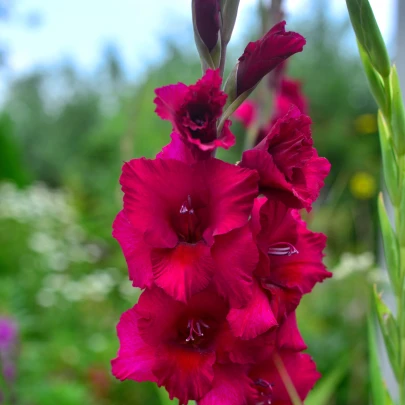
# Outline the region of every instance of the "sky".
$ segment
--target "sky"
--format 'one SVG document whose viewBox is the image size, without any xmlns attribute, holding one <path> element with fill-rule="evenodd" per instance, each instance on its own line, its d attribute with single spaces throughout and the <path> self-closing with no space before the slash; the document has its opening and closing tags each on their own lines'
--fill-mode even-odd
<svg viewBox="0 0 405 405">
<path fill-rule="evenodd" d="M 183 33 L 190 33 L 191 15 L 190 0 L 17 0 L 18 7 L 15 11 L 15 16 L 12 23 L 4 26 L 2 35 L 9 49 L 9 65 L 12 72 L 19 74 L 38 66 L 51 65 L 64 60 L 71 60 L 82 69 L 91 70 L 96 65 L 102 51 L 107 43 L 115 43 L 118 47 L 128 70 L 134 74 L 141 71 L 146 64 L 162 57 L 164 51 L 162 40 L 168 33 L 181 39 Z M 395 0 L 370 0 L 385 38 L 391 41 L 395 28 Z M 258 0 L 241 0 L 239 14 L 234 34 L 237 39 L 242 35 L 248 19 Z M 287 21 L 294 21 L 297 15 L 311 15 L 310 0 L 286 0 Z M 345 0 L 320 0 L 331 4 L 331 11 L 336 18 L 343 18 L 346 12 Z M 34 28 L 27 28 L 22 22 L 22 17 L 34 11 L 41 16 L 41 24 Z"/>
</svg>

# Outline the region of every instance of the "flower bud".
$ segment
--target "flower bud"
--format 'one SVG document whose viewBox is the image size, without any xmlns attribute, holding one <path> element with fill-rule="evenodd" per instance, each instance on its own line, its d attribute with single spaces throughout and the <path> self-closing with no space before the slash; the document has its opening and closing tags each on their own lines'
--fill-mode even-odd
<svg viewBox="0 0 405 405">
<path fill-rule="evenodd" d="M 395 65 L 392 68 L 390 78 L 390 84 L 392 92 L 391 109 L 391 117 L 393 134 L 393 138 L 394 146 L 399 156 L 405 154 L 405 112 L 403 102 L 398 75 Z"/>
<path fill-rule="evenodd" d="M 388 77 L 390 73 L 390 60 L 379 28 L 368 0 L 346 0 L 347 6 L 354 31 L 359 42 L 367 53 L 373 66 L 383 77 Z"/>
<path fill-rule="evenodd" d="M 237 97 L 247 91 L 251 92 L 264 76 L 274 69 L 278 65 L 290 56 L 298 52 L 302 51 L 306 41 L 300 34 L 293 32 L 285 32 L 286 21 L 282 21 L 276 25 L 258 41 L 249 43 L 239 60 L 237 67 L 236 84 L 236 93 Z"/>
<path fill-rule="evenodd" d="M 239 4 L 240 0 L 225 0 L 224 2 L 222 16 L 223 14 L 223 20 L 222 39 L 225 44 L 228 44 L 230 40 L 236 20 Z"/>
<path fill-rule="evenodd" d="M 208 67 L 214 68 L 218 66 L 220 57 L 221 43 L 220 38 L 221 15 L 220 0 L 193 0 L 192 5 L 194 35 L 197 48 L 203 63 Z"/>
<path fill-rule="evenodd" d="M 379 74 L 372 65 L 370 61 L 369 57 L 367 53 L 362 46 L 358 40 L 357 42 L 360 56 L 363 66 L 369 85 L 371 91 L 378 105 L 383 111 L 387 111 L 387 102 L 384 87 L 381 76 Z"/>
<path fill-rule="evenodd" d="M 398 165 L 396 157 L 393 149 L 391 135 L 387 124 L 381 111 L 381 109 L 378 114 L 378 125 L 381 149 L 382 161 L 384 177 L 385 182 L 391 202 L 397 207 L 399 201 L 398 192 Z"/>
</svg>

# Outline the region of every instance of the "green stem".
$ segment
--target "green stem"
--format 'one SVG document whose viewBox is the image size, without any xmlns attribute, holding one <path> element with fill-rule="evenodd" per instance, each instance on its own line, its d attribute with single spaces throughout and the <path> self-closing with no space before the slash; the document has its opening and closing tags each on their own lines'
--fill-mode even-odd
<svg viewBox="0 0 405 405">
<path fill-rule="evenodd" d="M 397 298 L 397 317 L 399 341 L 399 346 L 398 350 L 399 358 L 399 379 L 398 383 L 399 387 L 399 396 L 400 404 L 405 404 L 405 348 L 404 344 L 405 340 L 405 246 L 400 246 L 399 274 L 400 286 Z M 397 158 L 399 171 L 398 176 L 398 189 L 400 190 L 400 194 L 405 193 L 401 186 L 405 175 L 405 157 L 402 156 Z M 400 226 L 403 220 L 405 222 L 405 213 L 401 212 L 400 205 L 395 207 L 395 222 L 397 235 L 401 228 Z M 400 199 L 403 197 L 402 194 Z"/>
</svg>

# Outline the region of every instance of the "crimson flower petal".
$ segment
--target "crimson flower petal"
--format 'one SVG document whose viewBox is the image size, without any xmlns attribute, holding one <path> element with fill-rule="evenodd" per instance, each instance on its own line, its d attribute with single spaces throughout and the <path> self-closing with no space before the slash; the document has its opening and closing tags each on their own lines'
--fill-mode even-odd
<svg viewBox="0 0 405 405">
<path fill-rule="evenodd" d="M 253 206 L 254 199 L 257 195 L 258 191 L 257 184 L 258 180 L 258 176 L 255 171 L 243 169 L 216 159 L 210 159 L 212 160 L 199 162 L 201 169 L 211 181 L 210 188 L 210 198 L 211 202 L 209 211 L 211 224 L 209 228 L 204 231 L 204 238 L 208 243 L 213 242 L 212 236 L 224 234 L 247 223 L 249 217 Z"/>
<path fill-rule="evenodd" d="M 150 287 L 153 283 L 153 277 L 150 256 L 150 248 L 143 240 L 143 234 L 135 228 L 133 226 L 126 217 L 124 212 L 122 210 L 117 216 L 113 224 L 113 235 L 118 241 L 122 249 L 128 265 L 129 275 L 135 287 L 143 288 Z"/>
<path fill-rule="evenodd" d="M 295 255 L 279 257 L 271 256 L 271 279 L 276 282 L 289 288 L 298 288 L 302 294 L 309 293 L 317 282 L 321 282 L 326 278 L 332 277 L 332 273 L 328 272 L 322 262 L 323 255 L 323 251 L 326 245 L 326 236 L 321 233 L 317 233 L 310 231 L 307 227 L 305 222 L 301 220 L 298 212 L 292 211 L 298 226 L 298 237 L 296 247 L 299 253 Z"/>
<path fill-rule="evenodd" d="M 147 381 L 157 381 L 152 372 L 152 368 L 155 361 L 155 348 L 146 344 L 140 336 L 138 328 L 138 316 L 133 307 L 123 314 L 117 326 L 117 332 L 120 342 L 120 347 L 117 358 L 112 360 L 112 372 L 115 377 L 121 380 L 130 379 L 140 382 Z"/>
<path fill-rule="evenodd" d="M 186 144 L 183 138 L 178 133 L 174 132 L 171 135 L 172 140 L 169 144 L 162 148 L 162 151 L 157 154 L 156 159 L 173 159 L 181 161 L 188 164 L 193 164 L 198 160 L 202 160 L 206 158 L 206 154 L 198 149 L 192 146 L 194 145 Z M 210 154 L 207 156 L 210 157 Z"/>
<path fill-rule="evenodd" d="M 223 325 L 217 339 L 217 345 L 216 349 L 217 357 L 217 363 L 224 364 L 232 363 L 241 364 L 254 364 L 261 360 L 272 353 L 276 345 L 277 338 L 276 329 L 271 330 L 256 337 L 251 339 L 242 339 L 235 336 L 228 322 L 228 324 Z"/>
<path fill-rule="evenodd" d="M 277 332 L 277 347 L 281 350 L 289 350 L 299 352 L 307 349 L 307 346 L 304 341 L 297 326 L 296 313 L 295 311 L 288 316 L 280 327 Z"/>
<path fill-rule="evenodd" d="M 199 405 L 249 405 L 248 399 L 255 394 L 254 390 L 251 385 L 251 381 L 247 376 L 246 367 L 233 365 L 216 365 L 214 368 L 214 377 L 212 389 L 199 401 Z"/>
<path fill-rule="evenodd" d="M 231 309 L 227 317 L 227 319 L 235 336 L 244 339 L 251 339 L 269 330 L 269 329 L 278 325 L 278 323 L 276 319 L 267 296 L 261 288 L 257 281 L 254 281 L 252 298 L 244 308 L 238 309 Z"/>
<path fill-rule="evenodd" d="M 182 83 L 178 83 L 174 85 L 170 85 L 159 88 L 155 90 L 157 96 L 154 101 L 157 106 L 155 110 L 159 117 L 165 120 L 173 120 L 176 114 L 176 112 L 183 102 L 184 98 L 188 91 L 188 87 Z"/>
<path fill-rule="evenodd" d="M 248 224 L 243 227 L 232 231 L 226 234 L 215 237 L 215 241 L 212 250 L 212 254 L 217 268 L 213 280 L 216 289 L 220 295 L 228 299 L 232 307 L 240 307 L 247 304 L 251 297 L 252 291 L 252 275 L 258 261 L 258 250 L 253 240 Z"/>
<path fill-rule="evenodd" d="M 171 298 L 164 291 L 156 287 L 144 291 L 140 296 L 137 304 L 134 308 L 139 317 L 138 324 L 139 334 L 144 341 L 152 346 L 157 347 L 163 342 L 174 340 L 177 336 L 177 332 L 174 326 L 177 320 L 184 310 L 184 304 Z"/>
<path fill-rule="evenodd" d="M 284 286 L 278 285 L 273 282 L 269 276 L 269 280 L 262 280 L 261 283 L 262 288 L 266 290 L 272 311 L 278 322 L 284 322 L 287 315 L 294 311 L 299 304 L 302 297 L 301 291 L 297 288 L 287 288 Z"/>
<path fill-rule="evenodd" d="M 258 114 L 258 107 L 254 101 L 250 100 L 246 100 L 237 108 L 233 115 L 233 116 L 236 120 L 240 121 L 245 128 L 250 128 L 251 125 L 256 121 Z"/>
<path fill-rule="evenodd" d="M 203 241 L 196 244 L 179 243 L 174 249 L 153 249 L 151 255 L 152 269 L 156 285 L 162 288 L 168 294 L 177 300 L 187 302 L 191 296 L 207 287 L 211 280 L 214 273 L 215 265 L 212 259 L 210 248 Z"/>
<path fill-rule="evenodd" d="M 301 400 L 305 400 L 309 392 L 320 377 L 315 364 L 309 355 L 287 351 L 279 351 L 278 358 L 286 372 L 290 378 Z M 253 381 L 265 381 L 271 384 L 271 405 L 292 405 L 290 397 L 276 365 L 274 361 L 270 358 L 254 367 L 249 374 Z"/>
<path fill-rule="evenodd" d="M 185 165 L 175 160 L 149 160 L 143 158 L 132 160 L 124 164 L 120 181 L 124 195 L 124 212 L 131 223 L 144 233 L 145 241 L 154 247 L 173 247 L 177 244 L 178 238 L 170 222 L 172 212 L 178 212 L 182 203 L 190 192 L 191 176 L 185 170 Z M 169 182 L 168 178 L 173 178 L 176 183 Z"/>
<path fill-rule="evenodd" d="M 164 386 L 168 392 L 171 400 L 175 397 L 179 399 L 179 405 L 186 405 L 189 400 L 199 400 L 211 389 L 214 376 L 213 365 L 215 361 L 215 352 L 202 353 L 173 346 L 162 346 L 158 349 L 157 354 L 159 361 L 154 364 L 153 372 L 157 379 L 158 386 Z"/>
</svg>

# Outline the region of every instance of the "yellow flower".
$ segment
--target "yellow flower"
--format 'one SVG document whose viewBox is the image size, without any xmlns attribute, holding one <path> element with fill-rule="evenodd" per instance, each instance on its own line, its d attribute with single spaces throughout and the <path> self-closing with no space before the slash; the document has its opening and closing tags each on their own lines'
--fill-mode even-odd
<svg viewBox="0 0 405 405">
<path fill-rule="evenodd" d="M 356 172 L 352 177 L 350 181 L 350 190 L 355 198 L 364 200 L 372 198 L 375 195 L 377 186 L 375 178 L 367 172 Z"/>
<path fill-rule="evenodd" d="M 357 132 L 361 134 L 369 134 L 376 133 L 378 128 L 377 127 L 377 119 L 375 115 L 376 114 L 365 114 L 358 116 L 355 120 L 354 125 Z"/>
</svg>

